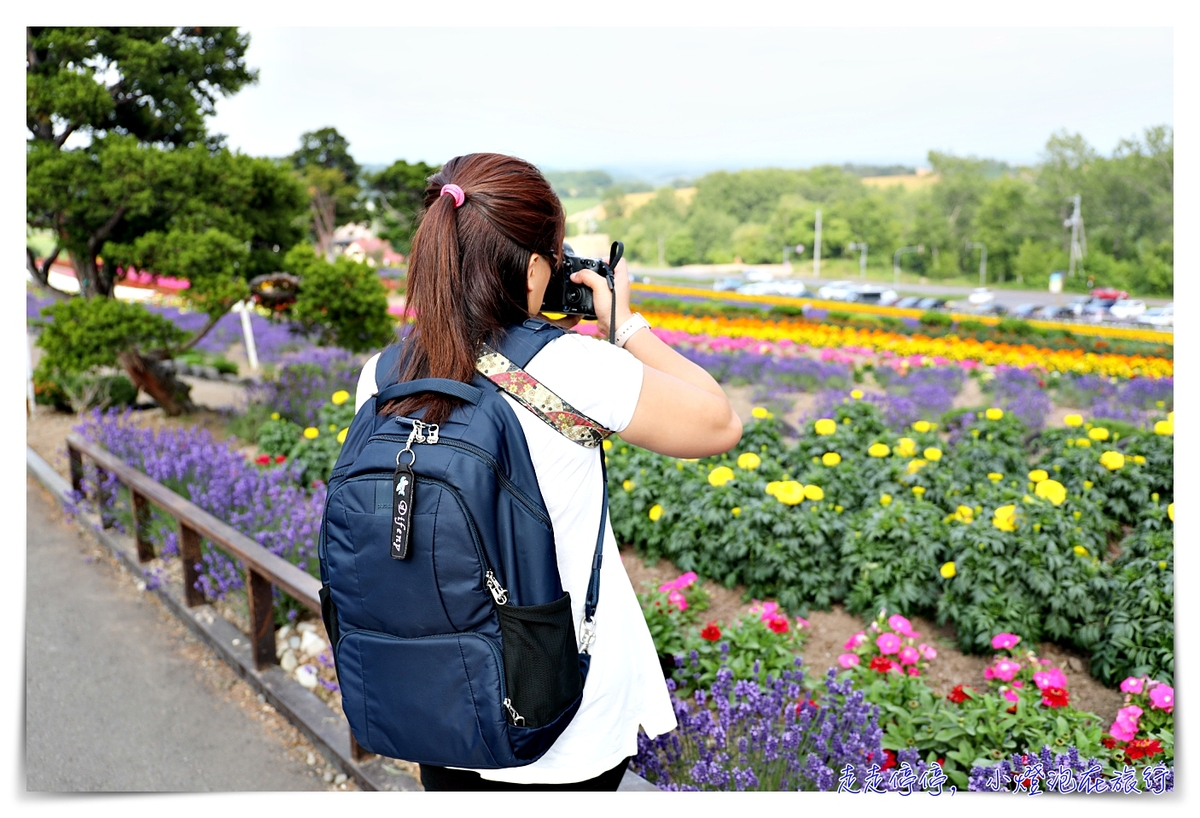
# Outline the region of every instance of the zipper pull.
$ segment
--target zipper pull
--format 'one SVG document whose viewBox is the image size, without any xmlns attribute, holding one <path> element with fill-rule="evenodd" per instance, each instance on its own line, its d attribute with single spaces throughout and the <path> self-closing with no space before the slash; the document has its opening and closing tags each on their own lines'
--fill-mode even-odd
<svg viewBox="0 0 1200 818">
<path fill-rule="evenodd" d="M 493 597 L 497 605 L 505 605 L 508 599 L 507 592 L 500 584 L 490 569 L 486 571 L 485 582 L 487 588 Z"/>
<path fill-rule="evenodd" d="M 510 698 L 505 698 L 503 702 L 515 726 L 524 726 L 525 719 L 513 708 Z"/>
</svg>

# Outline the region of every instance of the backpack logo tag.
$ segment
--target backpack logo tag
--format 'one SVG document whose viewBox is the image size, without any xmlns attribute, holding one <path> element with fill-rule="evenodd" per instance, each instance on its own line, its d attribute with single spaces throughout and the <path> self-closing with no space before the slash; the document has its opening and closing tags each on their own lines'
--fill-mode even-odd
<svg viewBox="0 0 1200 818">
<path fill-rule="evenodd" d="M 411 525 L 415 480 L 410 465 L 399 465 L 395 471 L 393 481 L 393 497 L 390 554 L 392 558 L 402 560 L 408 557 L 411 534 Z"/>
</svg>

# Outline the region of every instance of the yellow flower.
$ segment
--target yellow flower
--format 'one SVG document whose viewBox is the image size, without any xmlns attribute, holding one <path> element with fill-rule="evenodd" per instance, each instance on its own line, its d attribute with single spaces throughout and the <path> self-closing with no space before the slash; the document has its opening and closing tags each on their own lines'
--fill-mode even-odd
<svg viewBox="0 0 1200 818">
<path fill-rule="evenodd" d="M 731 512 L 732 516 L 736 517 L 740 515 L 741 511 L 741 507 L 732 507 Z"/>
<path fill-rule="evenodd" d="M 1106 428 L 1100 427 L 1094 427 L 1088 431 L 1088 436 L 1091 440 L 1098 441 L 1103 441 L 1109 438 L 1109 432 Z"/>
<path fill-rule="evenodd" d="M 1071 427 L 1080 427 L 1083 423 L 1083 417 L 1079 414 L 1071 414 L 1064 417 L 1063 421 L 1066 426 Z"/>
<path fill-rule="evenodd" d="M 859 400 L 863 398 L 864 394 L 862 391 L 863 390 L 855 389 L 850 392 L 850 396 L 852 399 Z"/>
<path fill-rule="evenodd" d="M 1003 474 L 999 473 L 992 472 L 987 475 L 988 479 L 995 483 L 997 483 L 1003 479 Z"/>
<path fill-rule="evenodd" d="M 825 496 L 822 488 L 815 485 L 805 485 L 803 491 L 804 497 L 809 500 L 816 501 L 822 500 Z"/>
<path fill-rule="evenodd" d="M 757 468 L 761 465 L 761 458 L 755 453 L 751 452 L 747 452 L 740 455 L 737 460 L 738 467 L 745 470 L 753 470 Z"/>
<path fill-rule="evenodd" d="M 722 486 L 735 478 L 734 472 L 728 466 L 719 466 L 711 471 L 708 476 L 708 481 L 712 486 L 717 487 Z"/>
<path fill-rule="evenodd" d="M 942 451 L 939 449 L 930 447 L 932 448 L 926 448 L 923 453 L 925 459 L 931 461 L 937 461 L 941 459 L 942 455 Z"/>
<path fill-rule="evenodd" d="M 912 424 L 912 428 L 919 433 L 926 433 L 932 430 L 935 426 L 931 422 L 923 420 L 918 420 Z"/>
<path fill-rule="evenodd" d="M 1132 459 L 1136 464 L 1140 465 L 1144 465 L 1146 461 L 1145 457 L 1140 455 L 1135 455 Z"/>
<path fill-rule="evenodd" d="M 985 415 L 988 420 L 1001 420 L 1004 414 L 1003 410 L 993 407 L 986 410 Z"/>
<path fill-rule="evenodd" d="M 1048 473 L 1044 470 L 1039 469 L 1028 472 L 1028 479 L 1035 483 L 1039 483 L 1048 479 Z"/>
<path fill-rule="evenodd" d="M 627 479 L 622 482 L 622 488 L 627 492 L 631 492 L 636 485 L 634 481 Z"/>
<path fill-rule="evenodd" d="M 844 507 L 840 505 L 835 505 L 834 508 L 835 512 L 840 514 L 844 511 Z"/>
<path fill-rule="evenodd" d="M 1167 509 L 1167 513 L 1169 518 L 1173 523 L 1174 519 L 1174 504 L 1173 502 L 1168 505 Z"/>
<path fill-rule="evenodd" d="M 836 432 L 837 428 L 837 424 L 833 419 L 823 418 L 816 421 L 814 425 L 815 432 L 819 435 L 830 435 Z"/>
<path fill-rule="evenodd" d="M 874 443 L 869 447 L 868 452 L 870 456 L 878 458 L 886 457 L 890 454 L 890 449 L 885 443 Z"/>
<path fill-rule="evenodd" d="M 337 430 L 337 428 L 336 424 L 329 424 L 329 431 L 333 432 Z"/>
<path fill-rule="evenodd" d="M 925 488 L 921 486 L 914 486 L 911 490 L 916 496 L 920 497 L 926 492 Z"/>
<path fill-rule="evenodd" d="M 758 419 L 769 419 L 773 417 L 773 414 L 764 407 L 754 407 L 751 413 L 753 418 Z"/>
<path fill-rule="evenodd" d="M 1074 553 L 1079 556 L 1088 556 L 1089 552 L 1084 546 L 1080 545 L 1076 545 L 1073 549 Z"/>
<path fill-rule="evenodd" d="M 1079 438 L 1075 440 L 1075 445 L 1082 447 L 1091 447 L 1092 441 L 1088 438 Z"/>
<path fill-rule="evenodd" d="M 648 514 L 649 519 L 653 522 L 657 522 L 661 517 L 663 513 L 663 507 L 659 504 L 655 504 L 649 509 Z"/>
<path fill-rule="evenodd" d="M 274 420 L 279 420 L 281 417 L 280 413 L 274 411 L 271 415 L 271 419 Z"/>
<path fill-rule="evenodd" d="M 838 465 L 841 461 L 840 453 L 835 452 L 827 452 L 822 456 L 821 460 L 824 465 L 832 467 Z"/>
<path fill-rule="evenodd" d="M 1009 505 L 998 507 L 994 512 L 993 525 L 998 529 L 1004 531 L 1015 531 L 1016 527 L 1015 517 L 1016 509 L 1015 505 L 1009 503 Z"/>
<path fill-rule="evenodd" d="M 1060 482 L 1051 479 L 1047 479 L 1039 482 L 1038 483 L 1034 493 L 1038 496 L 1050 500 L 1051 503 L 1056 506 L 1060 505 L 1064 502 L 1066 495 L 1065 487 Z"/>
<path fill-rule="evenodd" d="M 911 457 L 915 455 L 916 451 L 916 442 L 910 438 L 905 437 L 898 440 L 898 445 L 893 448 L 893 453 L 898 456 Z"/>
<path fill-rule="evenodd" d="M 1110 450 L 1104 452 L 1100 458 L 1100 463 L 1111 471 L 1117 470 L 1123 467 L 1125 463 L 1125 458 L 1123 454 L 1115 451 Z"/>
<path fill-rule="evenodd" d="M 1173 410 L 1172 412 L 1168 412 L 1167 420 L 1171 423 L 1173 424 L 1174 414 Z"/>
<path fill-rule="evenodd" d="M 908 474 L 915 474 L 921 468 L 927 464 L 927 461 L 922 459 L 914 459 L 909 462 L 906 469 Z"/>
<path fill-rule="evenodd" d="M 315 427 L 307 427 L 303 432 L 303 436 L 307 439 L 312 440 L 317 438 L 320 434 L 319 430 Z"/>
<path fill-rule="evenodd" d="M 602 447 L 604 451 L 609 451 L 612 449 L 613 445 L 611 440 L 605 439 L 602 443 Z"/>
<path fill-rule="evenodd" d="M 964 505 L 959 505 L 953 517 L 955 520 L 964 524 L 969 524 L 973 523 L 974 516 L 974 512 L 972 508 Z"/>
<path fill-rule="evenodd" d="M 941 576 L 946 579 L 950 579 L 956 576 L 956 567 L 955 562 L 951 561 L 943 564 L 939 570 Z"/>
<path fill-rule="evenodd" d="M 348 427 L 341 429 L 336 438 L 339 444 L 344 444 L 348 431 Z"/>
<path fill-rule="evenodd" d="M 1091 481 L 1084 480 L 1086 481 L 1083 482 L 1083 486 L 1085 490 L 1090 489 L 1093 487 L 1094 483 Z"/>
<path fill-rule="evenodd" d="M 850 424 L 851 420 L 849 417 L 845 417 L 842 422 L 844 423 L 842 424 Z"/>
<path fill-rule="evenodd" d="M 1156 407 L 1162 409 L 1160 408 L 1165 408 L 1165 402 L 1161 400 L 1157 401 L 1156 402 Z"/>
<path fill-rule="evenodd" d="M 1154 431 L 1156 435 L 1173 436 L 1173 420 L 1168 420 L 1164 421 L 1160 420 L 1154 424 Z"/>
<path fill-rule="evenodd" d="M 890 494 L 883 494 L 880 498 L 880 504 L 885 507 L 889 506 L 893 499 Z"/>
<path fill-rule="evenodd" d="M 805 495 L 804 486 L 796 481 L 789 480 L 781 482 L 774 495 L 781 503 L 793 506 L 802 502 Z"/>
<path fill-rule="evenodd" d="M 1161 569 L 1166 569 L 1167 567 L 1167 562 L 1165 561 L 1160 561 L 1157 566 Z"/>
<path fill-rule="evenodd" d="M 348 391 L 344 390 L 337 390 L 331 397 L 332 403 L 339 406 L 345 403 L 349 399 L 350 395 Z"/>
</svg>

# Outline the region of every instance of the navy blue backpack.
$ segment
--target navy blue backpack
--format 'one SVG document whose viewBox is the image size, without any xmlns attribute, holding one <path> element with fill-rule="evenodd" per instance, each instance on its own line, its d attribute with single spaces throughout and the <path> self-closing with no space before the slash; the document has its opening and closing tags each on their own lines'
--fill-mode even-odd
<svg viewBox="0 0 1200 818">
<path fill-rule="evenodd" d="M 508 329 L 471 383 L 431 378 L 395 383 L 403 341 L 384 350 L 376 366 L 378 393 L 357 411 L 330 479 L 319 544 L 323 620 L 332 643 L 344 710 L 359 746 L 384 756 L 432 765 L 486 769 L 522 766 L 541 758 L 577 713 L 590 660 L 587 650 L 594 630 L 604 526 L 607 516 L 607 486 L 579 641 L 573 627 L 570 596 L 563 590 L 557 565 L 554 534 L 519 421 L 501 393 L 503 388 L 553 426 L 544 401 L 529 401 L 531 383 L 542 399 L 550 394 L 522 370 L 536 353 L 564 331 L 537 318 Z M 433 427 L 419 418 L 377 415 L 386 401 L 424 392 L 439 393 L 463 400 L 444 423 Z M 608 432 L 558 403 L 577 421 L 576 441 L 595 449 Z"/>
</svg>

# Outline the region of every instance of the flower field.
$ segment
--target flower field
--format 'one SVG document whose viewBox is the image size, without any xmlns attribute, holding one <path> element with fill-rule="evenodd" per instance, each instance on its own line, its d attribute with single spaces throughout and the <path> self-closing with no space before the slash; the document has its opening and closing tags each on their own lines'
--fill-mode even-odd
<svg viewBox="0 0 1200 818">
<path fill-rule="evenodd" d="M 792 321 L 648 314 L 658 334 L 726 385 L 747 389 L 756 407 L 737 449 L 717 457 L 689 461 L 656 455 L 612 439 L 607 442 L 612 522 L 619 541 L 678 568 L 678 577 L 640 596 L 680 721 L 679 731 L 641 744 L 633 768 L 665 789 L 1018 790 L 1040 780 L 1043 790 L 1098 792 L 1137 786 L 1157 793 L 1173 787 L 1174 624 L 1173 366 L 1168 357 L 997 343 Z M 91 413 L 82 422 L 82 432 L 313 575 L 325 480 L 352 415 L 351 395 L 363 355 L 309 346 L 292 334 L 272 347 L 273 374 L 250 393 L 250 408 L 229 421 L 237 442 L 219 443 L 207 432 L 155 432 L 139 427 L 130 412 Z M 1037 645 L 1049 642 L 1084 655 L 1091 675 L 1127 698 L 1115 721 L 1075 708 L 1068 673 L 1038 656 Z M 962 680 L 947 697 L 926 681 L 940 648 L 912 628 L 916 616 L 952 628 L 959 651 L 990 657 L 984 677 Z M 837 604 L 861 618 L 863 625 L 831 669 L 803 665 L 809 613 Z M 237 599 L 244 592 L 237 563 L 205 544 L 201 586 L 213 598 Z M 752 607 L 736 621 L 709 620 L 701 579 L 743 591 Z M 337 701 L 336 679 L 328 650 L 316 652 L 300 667 L 321 695 Z M 178 553 L 173 530 L 162 525 L 154 536 L 168 562 Z M 306 614 L 281 595 L 280 626 L 296 627 Z"/>
</svg>

